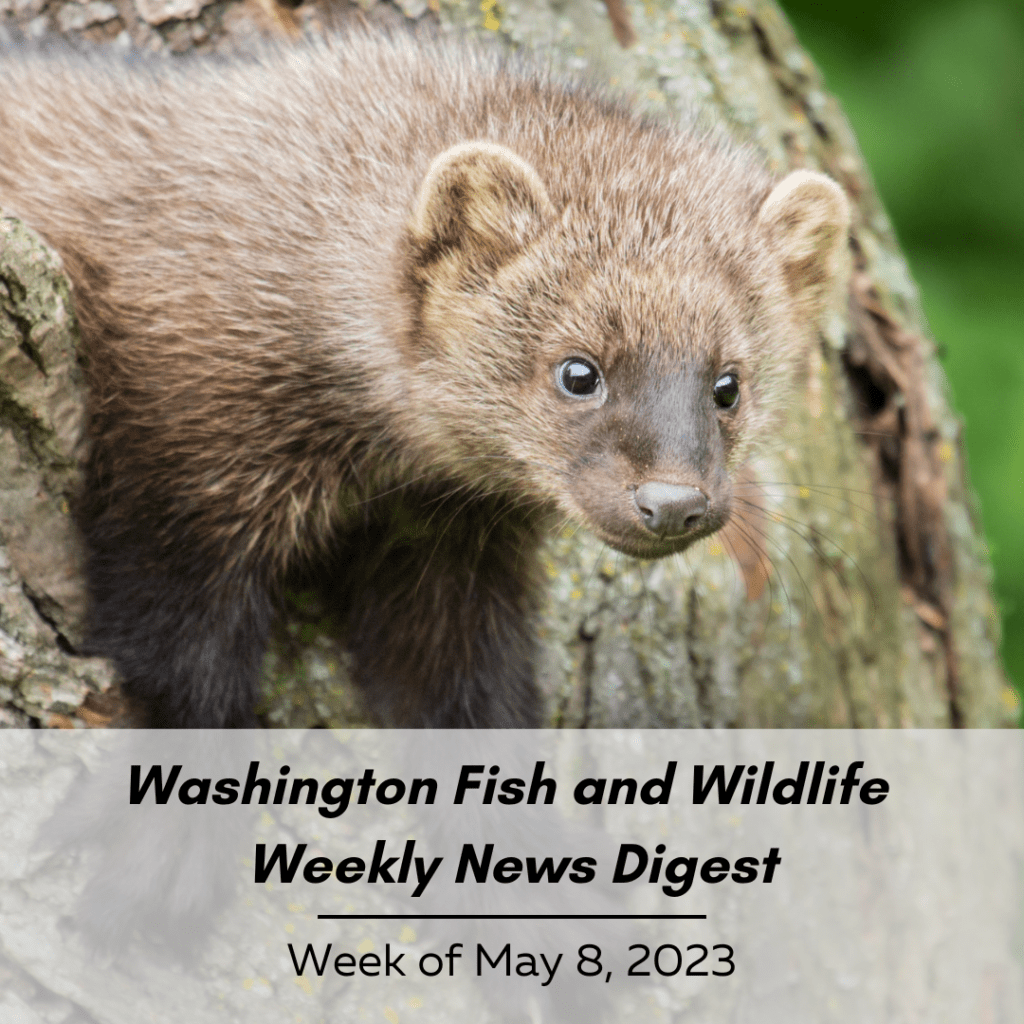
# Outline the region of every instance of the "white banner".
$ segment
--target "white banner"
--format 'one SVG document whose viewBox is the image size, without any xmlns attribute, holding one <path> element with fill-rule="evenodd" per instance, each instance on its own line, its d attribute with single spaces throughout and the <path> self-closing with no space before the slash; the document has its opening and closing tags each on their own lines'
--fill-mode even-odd
<svg viewBox="0 0 1024 1024">
<path fill-rule="evenodd" d="M 72 1022 L 310 1024 L 322 1022 L 644 1021 L 875 1024 L 1023 1024 L 1021 958 L 1024 738 L 1020 732 L 462 732 L 70 733 L 11 731 L 0 737 L 0 1023 Z"/>
</svg>

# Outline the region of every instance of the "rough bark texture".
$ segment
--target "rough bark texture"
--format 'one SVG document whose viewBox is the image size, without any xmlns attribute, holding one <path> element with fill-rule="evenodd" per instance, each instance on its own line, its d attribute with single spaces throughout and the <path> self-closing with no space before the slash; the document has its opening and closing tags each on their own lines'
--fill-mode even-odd
<svg viewBox="0 0 1024 1024">
<path fill-rule="evenodd" d="M 856 203 L 849 315 L 828 321 L 789 431 L 751 468 L 765 511 L 748 515 L 744 532 L 765 538 L 752 550 L 737 530 L 673 560 L 645 565 L 617 555 L 578 531 L 553 539 L 547 553 L 552 595 L 539 627 L 545 642 L 540 672 L 550 703 L 550 723 L 562 726 L 988 726 L 1008 723 L 1013 706 L 997 658 L 998 623 L 990 592 L 990 571 L 965 482 L 960 432 L 910 278 L 848 125 L 776 6 L 653 0 L 643 3 L 531 0 L 401 1 L 403 15 L 504 37 L 512 44 L 548 50 L 557 63 L 591 70 L 661 111 L 701 104 L 762 148 L 778 171 L 806 165 L 831 173 Z M 68 292 L 55 257 L 20 224 L 0 220 L 0 698 L 6 724 L 93 725 L 109 722 L 111 675 L 106 665 L 73 656 L 81 632 L 82 592 L 68 502 L 73 496 L 81 405 Z M 343 18 L 400 19 L 404 16 L 384 2 L 360 8 L 185 2 L 53 3 L 0 0 L 0 33 L 16 26 L 30 36 L 54 29 L 91 39 L 172 51 L 236 48 L 258 32 L 297 34 Z M 294 593 L 266 664 L 263 715 L 267 725 L 361 724 L 366 719 L 346 679 L 344 645 L 326 629 L 316 594 Z"/>
</svg>

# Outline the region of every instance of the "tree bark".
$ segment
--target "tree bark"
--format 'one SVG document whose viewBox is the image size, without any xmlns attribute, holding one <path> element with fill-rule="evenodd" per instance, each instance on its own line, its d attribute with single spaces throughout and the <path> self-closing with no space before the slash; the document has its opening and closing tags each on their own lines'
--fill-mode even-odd
<svg viewBox="0 0 1024 1024">
<path fill-rule="evenodd" d="M 809 727 L 978 726 L 1008 724 L 1014 706 L 998 661 L 998 622 L 990 588 L 990 570 L 966 482 L 959 425 L 925 328 L 916 290 L 846 120 L 774 2 L 746 4 L 609 1 L 607 11 L 583 0 L 426 0 L 398 0 L 405 15 L 548 52 L 555 62 L 611 81 L 654 110 L 675 113 L 697 103 L 759 146 L 779 173 L 800 166 L 822 169 L 844 185 L 854 205 L 849 310 L 828 320 L 788 431 L 752 467 L 742 493 L 758 499 L 742 525 L 671 561 L 644 564 L 619 556 L 579 530 L 552 539 L 546 553 L 551 595 L 539 624 L 544 649 L 539 666 L 552 725 L 658 727 L 731 726 Z M 106 664 L 74 655 L 81 639 L 83 600 L 77 543 L 69 511 L 75 488 L 82 401 L 69 294 L 56 257 L 20 224 L 0 221 L 0 695 L 3 724 L 98 725 L 112 720 L 112 673 Z M 279 7 L 271 0 L 235 4 L 120 2 L 9 6 L 0 33 L 15 25 L 31 35 L 48 26 L 96 41 L 111 38 L 159 51 L 237 49 L 256 33 L 296 35 L 348 17 L 401 21 L 396 8 L 370 0 L 365 8 Z M 266 662 L 262 715 L 271 726 L 370 724 L 346 676 L 344 642 L 327 628 L 316 593 L 292 593 Z"/>
</svg>

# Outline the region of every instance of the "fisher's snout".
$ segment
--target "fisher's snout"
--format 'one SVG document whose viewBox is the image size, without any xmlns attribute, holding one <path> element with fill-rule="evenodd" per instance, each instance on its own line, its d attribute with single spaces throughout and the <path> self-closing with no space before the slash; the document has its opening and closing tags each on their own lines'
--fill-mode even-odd
<svg viewBox="0 0 1024 1024">
<path fill-rule="evenodd" d="M 701 529 L 708 510 L 708 499 L 702 491 L 692 486 L 657 482 L 648 482 L 636 487 L 634 494 L 634 503 L 642 524 L 647 531 L 663 539 L 681 537 Z"/>
</svg>

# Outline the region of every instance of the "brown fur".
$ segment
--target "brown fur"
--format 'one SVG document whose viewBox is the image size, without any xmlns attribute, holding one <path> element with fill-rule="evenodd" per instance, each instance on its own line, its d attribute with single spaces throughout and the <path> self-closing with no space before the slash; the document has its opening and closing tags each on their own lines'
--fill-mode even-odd
<svg viewBox="0 0 1024 1024">
<path fill-rule="evenodd" d="M 625 103 L 521 61 L 472 48 L 360 36 L 269 51 L 254 61 L 129 66 L 109 59 L 6 54 L 0 72 L 0 205 L 35 226 L 61 253 L 73 282 L 88 364 L 91 451 L 83 516 L 86 539 L 111 562 L 92 585 L 94 605 L 109 604 L 118 544 L 132 547 L 131 574 L 170 574 L 212 595 L 195 613 L 204 622 L 223 599 L 237 612 L 301 554 L 315 553 L 332 533 L 349 534 L 384 495 L 403 493 L 428 522 L 446 501 L 454 519 L 473 502 L 479 519 L 465 528 L 482 550 L 489 544 L 488 515 L 519 524 L 504 539 L 528 550 L 542 514 L 568 514 L 623 551 L 653 556 L 681 549 L 728 518 L 731 476 L 783 408 L 843 249 L 847 214 L 841 191 L 824 177 L 800 171 L 775 188 L 757 157 L 717 133 L 638 118 Z M 650 479 L 698 488 L 710 504 L 699 529 L 666 539 L 644 530 L 635 506 L 636 487 Z M 558 390 L 556 368 L 573 355 L 591 360 L 604 376 L 601 395 L 579 400 Z M 742 397 L 733 410 L 713 407 L 710 388 L 725 371 L 738 374 Z M 439 721 L 410 705 L 407 692 L 381 713 L 395 723 Z M 135 642 L 129 623 L 98 646 L 114 656 Z M 525 571 L 524 594 L 494 598 L 521 618 L 531 604 Z M 211 715 L 169 715 L 169 724 L 220 724 L 231 717 Z M 454 712 L 438 724 L 516 724 L 515 715 L 491 722 Z M 470 569 L 450 597 L 453 609 L 473 600 Z M 457 624 L 435 625 L 433 651 Z M 434 671 L 454 671 L 439 654 Z"/>
</svg>

